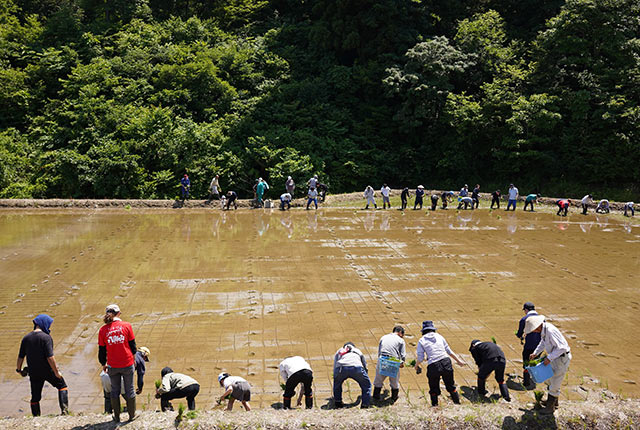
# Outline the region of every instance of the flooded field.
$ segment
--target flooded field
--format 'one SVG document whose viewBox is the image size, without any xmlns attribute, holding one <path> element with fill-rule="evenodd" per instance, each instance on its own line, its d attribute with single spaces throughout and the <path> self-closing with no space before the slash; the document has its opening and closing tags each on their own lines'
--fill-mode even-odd
<svg viewBox="0 0 640 430">
<path fill-rule="evenodd" d="M 351 209 L 326 209 L 318 211 L 243 211 L 223 213 L 216 210 L 107 210 L 85 211 L 29 210 L 0 212 L 0 357 L 0 415 L 28 415 L 29 383 L 13 371 L 21 337 L 32 328 L 31 318 L 44 311 L 56 318 L 52 330 L 57 360 L 69 386 L 71 411 L 101 411 L 103 399 L 98 375 L 97 336 L 106 304 L 119 303 L 123 319 L 133 324 L 138 346 L 149 346 L 152 355 L 138 407 L 155 408 L 154 383 L 164 365 L 195 377 L 202 386 L 197 406 L 210 409 L 221 392 L 216 377 L 222 370 L 245 377 L 253 386 L 252 406 L 266 408 L 282 400 L 277 365 L 284 356 L 304 355 L 313 367 L 317 407 L 327 404 L 331 394 L 333 353 L 346 341 L 352 341 L 367 354 L 373 380 L 378 339 L 397 323 L 407 327 L 408 361 L 414 358 L 422 320 L 432 319 L 453 348 L 472 366 L 455 368 L 457 384 L 475 387 L 475 366 L 467 351 L 471 339 L 498 340 L 508 358 L 508 373 L 521 373 L 521 345 L 514 335 L 524 301 L 531 301 L 567 335 L 573 354 L 568 384 L 573 385 L 595 378 L 612 391 L 640 397 L 640 340 L 636 334 L 640 309 L 640 222 L 605 216 L 571 214 L 566 220 L 547 213 L 425 211 L 355 211 Z M 427 390 L 426 377 L 403 368 L 401 400 L 425 404 L 420 389 Z M 42 414 L 59 412 L 54 388 L 44 387 Z M 344 401 L 355 400 L 359 391 L 352 383 Z M 580 392 L 564 389 L 562 395 L 580 399 Z M 488 387 L 496 391 L 495 382 L 489 378 Z"/>
</svg>

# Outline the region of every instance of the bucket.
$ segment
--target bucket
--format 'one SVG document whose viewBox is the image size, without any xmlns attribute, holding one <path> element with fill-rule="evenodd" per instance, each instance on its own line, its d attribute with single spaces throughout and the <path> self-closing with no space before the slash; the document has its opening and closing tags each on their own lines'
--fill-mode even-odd
<svg viewBox="0 0 640 430">
<path fill-rule="evenodd" d="M 544 365 L 544 363 L 540 363 L 535 366 L 527 367 L 525 368 L 530 374 L 532 378 L 535 383 L 541 383 L 545 381 L 553 376 L 553 371 L 551 365 Z"/>
<path fill-rule="evenodd" d="M 377 370 L 381 375 L 394 378 L 398 377 L 399 370 L 402 363 L 400 360 L 390 357 L 383 357 L 385 356 L 379 358 L 378 363 L 378 368 Z"/>
</svg>

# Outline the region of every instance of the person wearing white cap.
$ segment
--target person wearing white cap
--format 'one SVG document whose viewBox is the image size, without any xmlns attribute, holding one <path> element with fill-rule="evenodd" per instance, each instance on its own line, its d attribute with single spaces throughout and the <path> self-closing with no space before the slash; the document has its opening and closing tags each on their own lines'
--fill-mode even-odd
<svg viewBox="0 0 640 430">
<path fill-rule="evenodd" d="M 543 414 L 553 414 L 558 405 L 558 398 L 560 394 L 560 388 L 568 369 L 572 357 L 568 343 L 560 331 L 552 324 L 545 321 L 545 316 L 541 315 L 533 315 L 526 319 L 525 328 L 525 335 L 532 333 L 540 333 L 541 339 L 539 344 L 529 358 L 532 360 L 544 351 L 546 351 L 547 355 L 544 360 L 545 365 L 552 365 L 553 375 L 549 380 L 548 396 L 543 408 L 540 412 Z"/>
<path fill-rule="evenodd" d="M 285 184 L 286 192 L 290 194 L 292 196 L 294 195 L 295 187 L 295 183 L 291 176 L 288 176 L 286 181 Z"/>
<path fill-rule="evenodd" d="M 376 204 L 374 196 L 375 192 L 373 188 L 369 185 L 365 188 L 363 195 L 366 200 L 366 205 L 364 209 L 368 209 L 370 203 L 374 205 L 374 208 L 378 209 L 377 208 L 377 204 Z"/>
<path fill-rule="evenodd" d="M 105 325 L 100 328 L 98 337 L 99 351 L 98 358 L 103 370 L 108 374 L 111 382 L 111 405 L 113 409 L 115 423 L 120 421 L 120 399 L 121 387 L 124 386 L 124 394 L 130 421 L 135 418 L 136 404 L 136 395 L 134 387 L 134 372 L 135 356 L 137 351 L 134 333 L 131 324 L 120 319 L 120 309 L 118 305 L 112 304 L 106 307 L 104 319 Z"/>
<path fill-rule="evenodd" d="M 413 210 L 417 210 L 419 204 L 419 209 L 421 210 L 423 206 L 423 198 L 425 193 L 424 191 L 424 187 L 423 185 L 419 185 L 416 190 L 415 193 L 414 207 Z"/>
<path fill-rule="evenodd" d="M 218 379 L 220 386 L 224 388 L 225 390 L 224 394 L 218 399 L 217 404 L 221 404 L 224 399 L 228 397 L 227 411 L 231 411 L 235 400 L 239 400 L 247 412 L 251 410 L 249 403 L 251 396 L 251 388 L 248 382 L 244 379 L 238 376 L 231 376 L 229 373 L 223 372 L 218 375 Z"/>
</svg>

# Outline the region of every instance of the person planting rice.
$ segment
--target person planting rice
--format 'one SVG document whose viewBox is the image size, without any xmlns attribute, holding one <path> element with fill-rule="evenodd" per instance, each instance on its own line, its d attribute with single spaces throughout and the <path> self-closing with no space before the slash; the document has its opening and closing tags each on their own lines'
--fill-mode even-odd
<svg viewBox="0 0 640 430">
<path fill-rule="evenodd" d="M 561 199 L 556 201 L 556 204 L 559 208 L 557 212 L 557 215 L 561 215 L 561 212 L 563 212 L 562 216 L 567 216 L 568 210 L 569 206 L 570 208 L 571 200 L 569 199 Z"/>
<path fill-rule="evenodd" d="M 410 192 L 407 186 L 402 190 L 401 195 L 401 203 L 402 205 L 401 210 L 405 210 L 407 206 L 408 202 L 408 198 L 410 197 Z"/>
<path fill-rule="evenodd" d="M 444 381 L 446 389 L 450 393 L 452 401 L 456 404 L 460 404 L 460 398 L 455 386 L 454 373 L 450 357 L 454 358 L 458 365 L 463 366 L 466 364 L 452 351 L 444 337 L 437 333 L 434 325 L 431 320 L 423 321 L 422 336 L 417 345 L 417 361 L 415 367 L 418 374 L 422 372 L 422 367 L 419 365 L 424 361 L 426 355 L 427 363 L 427 376 L 429 384 L 429 390 L 432 406 L 438 406 L 438 398 L 441 393 L 440 386 L 440 377 Z"/>
<path fill-rule="evenodd" d="M 591 194 L 587 194 L 582 198 L 581 203 L 582 211 L 582 215 L 586 215 L 587 213 L 588 208 L 591 203 L 593 203 L 593 199 Z"/>
<path fill-rule="evenodd" d="M 516 209 L 516 204 L 519 193 L 518 188 L 513 185 L 515 184 L 510 184 L 508 191 L 508 202 L 507 206 L 506 211 L 509 211 L 510 207 L 513 207 L 513 211 L 517 210 Z"/>
<path fill-rule="evenodd" d="M 104 320 L 105 325 L 100 328 L 98 338 L 99 350 L 98 359 L 104 370 L 109 375 L 111 383 L 111 405 L 113 410 L 115 423 L 120 421 L 120 395 L 122 386 L 124 386 L 124 394 L 130 422 L 135 418 L 136 406 L 136 395 L 133 382 L 135 355 L 137 351 L 134 333 L 130 324 L 120 319 L 121 312 L 119 306 L 111 303 L 106 309 Z"/>
<path fill-rule="evenodd" d="M 328 185 L 318 182 L 317 187 L 316 187 L 319 194 L 319 196 L 321 200 L 320 201 L 324 203 L 326 199 L 326 195 L 328 191 Z"/>
<path fill-rule="evenodd" d="M 305 395 L 305 405 L 306 409 L 311 409 L 313 405 L 312 385 L 313 379 L 313 373 L 309 364 L 300 356 L 286 357 L 279 365 L 280 374 L 285 383 L 285 390 L 283 396 L 283 409 L 291 409 L 291 400 L 295 394 L 296 386 L 302 383 L 303 387 L 298 397 L 296 405 L 300 406 L 302 402 L 302 396 Z"/>
<path fill-rule="evenodd" d="M 415 197 L 414 206 L 413 210 L 416 210 L 419 204 L 419 209 L 421 210 L 423 206 L 424 187 L 421 185 L 419 185 L 416 190 L 415 193 Z"/>
<path fill-rule="evenodd" d="M 523 365 L 524 368 L 523 373 L 523 384 L 525 388 L 529 390 L 534 389 L 536 385 L 531 376 L 526 368 L 528 365 L 529 357 L 534 351 L 540 341 L 540 334 L 536 332 L 531 332 L 525 336 L 524 332 L 526 321 L 530 316 L 539 315 L 535 309 L 535 305 L 531 302 L 526 302 L 523 306 L 523 310 L 525 314 L 520 320 L 516 336 L 523 341 L 524 339 L 524 344 L 522 353 Z"/>
<path fill-rule="evenodd" d="M 501 194 L 499 190 L 497 190 L 492 193 L 492 200 L 491 204 L 490 209 L 493 209 L 495 204 L 497 209 L 501 208 L 500 207 L 500 200 Z"/>
<path fill-rule="evenodd" d="M 434 211 L 437 209 L 437 205 L 439 198 L 440 197 L 436 194 L 432 194 L 430 197 L 431 201 L 431 210 Z M 446 204 L 445 202 L 444 204 Z"/>
<path fill-rule="evenodd" d="M 449 203 L 453 201 L 454 193 L 453 191 L 445 191 L 441 194 L 442 204 L 442 209 L 446 211 L 448 204 Z"/>
<path fill-rule="evenodd" d="M 226 195 L 226 202 L 225 209 L 228 210 L 230 209 L 230 205 L 233 203 L 235 209 L 237 210 L 237 195 L 235 191 L 233 191 L 229 190 Z"/>
<path fill-rule="evenodd" d="M 40 401 L 45 380 L 58 390 L 58 400 L 62 416 L 68 414 L 68 390 L 67 385 L 58 368 L 53 349 L 53 340 L 50 334 L 50 328 L 53 322 L 53 318 L 46 314 L 40 314 L 33 319 L 33 331 L 24 336 L 21 343 L 17 360 L 16 372 L 24 377 L 29 375 L 31 392 L 31 398 L 30 403 L 32 415 L 36 417 L 41 415 Z M 26 356 L 27 367 L 21 368 Z"/>
<path fill-rule="evenodd" d="M 535 315 L 528 318 L 525 325 L 525 335 L 532 333 L 539 333 L 541 337 L 539 344 L 529 357 L 529 360 L 533 360 L 544 351 L 547 354 L 543 361 L 544 365 L 551 365 L 553 372 L 553 376 L 547 381 L 548 385 L 548 394 L 546 402 L 542 402 L 544 407 L 540 412 L 543 414 L 553 414 L 558 405 L 558 399 L 562 382 L 568 370 L 570 362 L 572 357 L 570 348 L 566 340 L 560 331 L 552 324 L 545 321 L 545 316 L 541 315 Z"/>
<path fill-rule="evenodd" d="M 504 375 L 506 364 L 506 360 L 503 352 L 499 346 L 493 342 L 482 342 L 479 340 L 472 340 L 469 350 L 478 367 L 477 382 L 477 386 L 478 394 L 483 398 L 487 395 L 486 384 L 486 378 L 493 372 L 500 391 L 501 396 L 508 402 L 510 402 L 509 390 L 504 381 Z"/>
<path fill-rule="evenodd" d="M 628 212 L 632 215 L 630 215 L 632 218 L 634 215 L 634 202 L 627 202 L 624 206 L 624 216 L 629 216 L 628 214 Z"/>
<path fill-rule="evenodd" d="M 474 208 L 478 208 L 479 206 L 479 199 L 480 185 L 478 184 L 477 183 L 472 192 L 472 196 L 471 197 L 473 202 L 472 203 L 472 209 Z"/>
<path fill-rule="evenodd" d="M 530 194 L 526 196 L 523 210 L 526 211 L 528 206 L 530 205 L 531 206 L 531 210 L 533 213 L 534 209 L 534 204 L 540 196 L 539 194 Z"/>
<path fill-rule="evenodd" d="M 377 208 L 377 207 L 374 196 L 375 192 L 372 187 L 369 184 L 365 189 L 363 195 L 366 200 L 366 203 L 365 210 L 369 208 L 369 204 L 373 204 L 374 208 L 378 209 Z"/>
<path fill-rule="evenodd" d="M 222 396 L 218 399 L 217 404 L 220 405 L 224 400 L 228 398 L 227 410 L 232 411 L 235 400 L 237 400 L 241 402 L 246 411 L 250 411 L 251 388 L 248 382 L 243 378 L 236 376 L 232 376 L 228 373 L 224 372 L 218 375 L 218 379 L 220 386 L 226 389 Z"/>
<path fill-rule="evenodd" d="M 191 377 L 180 373 L 175 372 L 169 367 L 164 367 L 161 372 L 162 381 L 160 386 L 156 390 L 156 398 L 160 398 L 162 412 L 169 411 L 173 411 L 173 407 L 169 400 L 181 398 L 186 398 L 189 410 L 195 410 L 196 406 L 195 399 L 199 392 L 200 388 L 198 381 Z"/>
<path fill-rule="evenodd" d="M 391 189 L 389 188 L 387 184 L 383 184 L 383 185 L 380 191 L 381 191 L 383 202 L 383 209 L 386 209 L 387 205 L 390 209 L 391 208 L 390 201 L 390 193 Z"/>
<path fill-rule="evenodd" d="M 289 210 L 291 206 L 291 202 L 292 198 L 291 194 L 287 193 L 285 193 L 280 196 L 280 210 L 285 210 L 285 205 L 287 210 Z"/>
<path fill-rule="evenodd" d="M 378 348 L 378 360 L 385 358 L 398 360 L 403 363 L 399 366 L 403 368 L 406 357 L 406 348 L 404 338 L 405 329 L 401 326 L 395 326 L 392 332 L 381 337 Z M 380 365 L 376 370 L 376 374 L 374 382 L 373 400 L 380 400 L 381 392 L 384 381 L 387 377 L 381 373 Z M 389 376 L 391 391 L 391 400 L 395 402 L 398 398 L 399 390 L 399 373 L 397 378 Z"/>
<path fill-rule="evenodd" d="M 367 408 L 370 406 L 371 394 L 371 382 L 368 375 L 366 360 L 362 352 L 351 342 L 346 342 L 344 346 L 337 351 L 334 357 L 333 376 L 333 390 L 334 404 L 336 408 L 340 408 L 345 407 L 342 398 L 342 384 L 347 379 L 353 379 L 359 384 L 362 394 L 362 399 L 361 408 Z"/>
<path fill-rule="evenodd" d="M 473 211 L 474 207 L 472 198 L 467 196 L 468 197 L 460 197 L 458 198 L 459 202 L 457 209 L 460 210 L 463 206 L 466 211 L 470 206 Z"/>
<path fill-rule="evenodd" d="M 595 211 L 597 213 L 607 214 L 610 213 L 610 204 L 608 200 L 606 199 L 601 199 L 598 204 Z"/>
</svg>

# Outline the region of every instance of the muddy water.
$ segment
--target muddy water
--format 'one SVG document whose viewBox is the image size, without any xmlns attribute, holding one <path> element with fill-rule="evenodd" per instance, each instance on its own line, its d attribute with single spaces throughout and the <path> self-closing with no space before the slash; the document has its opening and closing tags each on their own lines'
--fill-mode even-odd
<svg viewBox="0 0 640 430">
<path fill-rule="evenodd" d="M 640 306 L 640 224 L 634 220 L 624 222 L 603 216 L 558 218 L 550 214 L 440 211 L 434 213 L 337 209 L 314 212 L 247 211 L 243 212 L 193 211 L 1 211 L 0 216 L 0 357 L 0 415 L 28 414 L 29 383 L 12 372 L 21 337 L 31 329 L 31 318 L 44 311 L 56 318 L 52 329 L 56 356 L 70 388 L 72 411 L 101 411 L 102 395 L 98 377 L 97 336 L 105 304 L 119 303 L 125 320 L 132 322 L 139 346 L 149 346 L 152 355 L 139 404 L 146 408 L 158 407 L 151 393 L 163 366 L 192 375 L 202 384 L 198 404 L 209 409 L 220 392 L 216 377 L 223 370 L 246 377 L 254 386 L 253 406 L 266 408 L 280 401 L 278 363 L 285 355 L 305 355 L 313 367 L 317 406 L 323 406 L 331 395 L 332 354 L 346 341 L 352 341 L 367 354 L 373 379 L 378 339 L 397 323 L 407 327 L 408 359 L 414 358 L 422 320 L 432 319 L 453 348 L 472 364 L 467 351 L 470 340 L 495 338 L 508 357 L 508 372 L 520 373 L 521 345 L 514 335 L 524 301 L 531 301 L 565 332 L 574 353 L 568 385 L 597 379 L 611 390 L 637 397 L 640 393 L 640 342 L 637 335 Z M 427 389 L 426 379 L 404 368 L 401 378 L 403 392 L 414 403 L 424 402 L 420 389 Z M 456 368 L 456 382 L 462 386 L 475 386 L 474 367 Z M 54 388 L 44 389 L 43 413 L 58 413 Z M 344 401 L 357 399 L 355 384 L 349 384 Z M 566 386 L 563 395 L 580 399 L 580 392 Z"/>
</svg>

